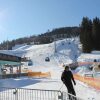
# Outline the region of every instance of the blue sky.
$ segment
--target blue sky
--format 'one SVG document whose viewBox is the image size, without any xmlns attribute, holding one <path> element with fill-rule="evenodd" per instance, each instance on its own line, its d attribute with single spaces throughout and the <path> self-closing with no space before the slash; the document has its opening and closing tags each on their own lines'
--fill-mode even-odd
<svg viewBox="0 0 100 100">
<path fill-rule="evenodd" d="M 98 17 L 100 17 L 100 1 L 98 0 L 0 0 L 0 38 L 0 43 L 5 40 L 11 40 L 16 39 L 22 37 L 33 35 L 35 34 L 36 35 L 46 32 L 48 29 L 51 30 L 55 28 L 70 26 L 79 26 L 84 15 L 92 19 L 97 16 Z"/>
</svg>

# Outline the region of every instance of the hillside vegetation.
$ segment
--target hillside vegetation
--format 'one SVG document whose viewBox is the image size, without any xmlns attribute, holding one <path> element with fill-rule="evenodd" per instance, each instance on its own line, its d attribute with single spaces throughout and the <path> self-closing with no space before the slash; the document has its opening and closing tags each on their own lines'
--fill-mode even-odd
<svg viewBox="0 0 100 100">
<path fill-rule="evenodd" d="M 63 28 L 52 29 L 54 30 L 50 31 L 49 30 L 46 32 L 37 36 L 33 35 L 29 37 L 25 37 L 10 41 L 3 41 L 0 45 L 0 50 L 5 50 L 6 49 L 11 50 L 13 46 L 20 44 L 25 44 L 23 43 L 30 44 L 45 44 L 50 43 L 54 41 L 56 39 L 66 38 L 79 36 L 80 31 L 79 33 L 79 27 L 61 27 Z"/>
</svg>

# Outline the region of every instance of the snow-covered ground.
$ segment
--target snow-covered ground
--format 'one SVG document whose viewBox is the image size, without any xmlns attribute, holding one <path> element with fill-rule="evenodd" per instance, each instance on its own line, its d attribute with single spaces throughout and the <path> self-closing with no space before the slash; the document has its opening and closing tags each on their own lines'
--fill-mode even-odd
<svg viewBox="0 0 100 100">
<path fill-rule="evenodd" d="M 79 61 L 92 61 L 94 58 L 99 59 L 100 59 L 100 54 L 82 54 L 78 47 L 79 43 L 78 38 L 77 40 L 69 39 L 63 39 L 65 40 L 60 40 L 49 44 L 41 45 L 25 45 L 17 48 L 15 47 L 17 49 L 1 51 L 0 52 L 5 53 L 11 54 L 23 57 L 29 57 L 33 63 L 33 65 L 27 67 L 34 72 L 40 72 L 38 71 L 45 72 L 49 72 L 51 73 L 51 77 L 49 78 L 30 78 L 26 77 L 14 79 L 1 79 L 0 81 L 1 87 L 15 87 L 37 89 L 42 89 L 51 90 L 51 86 L 52 88 L 52 90 L 56 90 L 67 91 L 66 87 L 65 87 L 61 81 L 60 76 L 61 78 L 61 74 L 63 70 L 62 64 L 69 64 L 78 60 Z M 77 96 L 83 99 L 84 100 L 100 100 L 100 91 L 99 91 L 88 86 L 84 83 L 80 82 L 81 81 L 76 80 L 77 85 L 76 83 L 75 89 Z M 50 61 L 45 61 L 45 58 L 48 57 L 50 58 Z M 82 71 L 81 73 L 84 71 L 80 70 Z M 55 51 L 56 48 L 56 53 Z"/>
<path fill-rule="evenodd" d="M 17 88 L 21 88 L 36 89 L 50 90 L 54 90 L 67 91 L 66 87 L 65 86 L 60 80 L 56 79 L 39 78 L 31 78 L 23 77 L 25 78 L 10 79 L 0 80 L 0 83 L 2 83 L 0 87 L 4 87 Z M 74 86 L 77 96 L 83 99 L 84 100 L 100 100 L 100 91 L 98 91 L 90 87 L 89 87 L 85 84 L 79 81 L 76 81 L 76 86 Z"/>
</svg>

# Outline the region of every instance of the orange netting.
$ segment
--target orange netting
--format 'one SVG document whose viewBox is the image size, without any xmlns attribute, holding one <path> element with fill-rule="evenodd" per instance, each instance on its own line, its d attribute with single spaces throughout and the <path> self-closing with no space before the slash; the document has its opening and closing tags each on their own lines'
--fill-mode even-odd
<svg viewBox="0 0 100 100">
<path fill-rule="evenodd" d="M 50 72 L 44 72 L 46 73 L 38 72 L 28 72 L 28 76 L 31 77 L 50 77 L 51 76 Z"/>
<path fill-rule="evenodd" d="M 84 65 L 93 64 L 95 62 L 78 62 L 78 64 L 79 66 Z"/>
<path fill-rule="evenodd" d="M 75 79 L 77 79 L 78 80 L 86 83 L 90 86 L 94 87 L 96 89 L 100 90 L 100 78 L 87 77 L 81 76 L 77 74 L 74 74 Z"/>
<path fill-rule="evenodd" d="M 28 72 L 32 72 L 32 70 L 26 69 L 22 69 L 21 72 L 28 73 Z"/>
</svg>

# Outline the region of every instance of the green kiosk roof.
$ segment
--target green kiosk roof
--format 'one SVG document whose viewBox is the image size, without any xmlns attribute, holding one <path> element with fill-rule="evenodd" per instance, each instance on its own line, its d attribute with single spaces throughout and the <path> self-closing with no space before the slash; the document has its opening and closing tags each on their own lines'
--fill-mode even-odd
<svg viewBox="0 0 100 100">
<path fill-rule="evenodd" d="M 21 61 L 25 61 L 26 63 L 27 59 L 26 58 L 22 58 L 17 56 L 11 55 L 0 53 L 0 65 L 21 65 Z"/>
<path fill-rule="evenodd" d="M 0 60 L 0 65 L 20 65 L 22 63 L 20 62 L 8 61 Z"/>
</svg>

